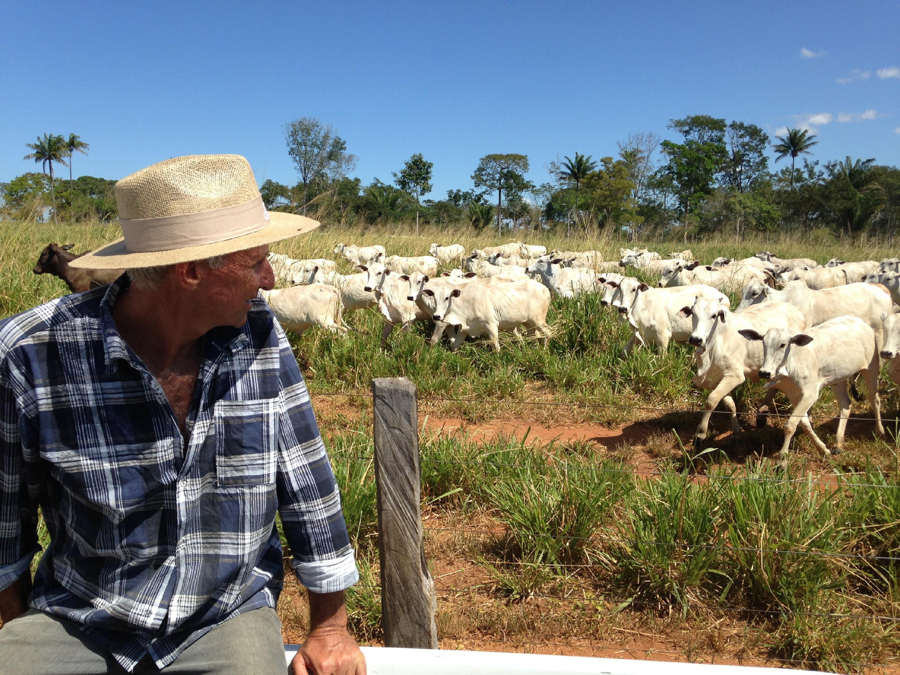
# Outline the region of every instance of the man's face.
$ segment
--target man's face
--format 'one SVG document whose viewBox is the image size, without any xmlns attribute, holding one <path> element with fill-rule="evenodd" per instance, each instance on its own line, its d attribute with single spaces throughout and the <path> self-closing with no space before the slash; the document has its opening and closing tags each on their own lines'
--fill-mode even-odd
<svg viewBox="0 0 900 675">
<path fill-rule="evenodd" d="M 242 327 L 246 321 L 252 298 L 256 298 L 260 289 L 271 290 L 274 286 L 274 276 L 273 271 L 267 259 L 268 245 L 225 255 L 225 264 L 219 269 L 207 269 L 204 280 L 206 295 L 204 304 L 209 312 L 214 326 L 227 326 Z"/>
</svg>

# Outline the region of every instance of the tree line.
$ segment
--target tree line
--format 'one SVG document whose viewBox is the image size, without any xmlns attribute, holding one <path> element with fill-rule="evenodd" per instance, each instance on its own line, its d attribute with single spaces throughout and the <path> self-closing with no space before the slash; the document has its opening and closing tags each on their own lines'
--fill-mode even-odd
<svg viewBox="0 0 900 675">
<path fill-rule="evenodd" d="M 530 159 L 524 154 L 487 154 L 473 169 L 470 185 L 448 190 L 444 199 L 422 198 L 432 191 L 433 164 L 417 152 L 385 183 L 376 177 L 368 186 L 352 175 L 358 159 L 332 126 L 307 116 L 284 125 L 285 142 L 299 179 L 294 185 L 266 180 L 259 189 L 268 208 L 305 214 L 327 223 L 364 226 L 375 223 L 426 223 L 448 226 L 468 225 L 477 228 L 556 230 L 569 235 L 696 238 L 715 232 L 728 232 L 740 237 L 751 231 L 792 230 L 806 232 L 823 228 L 841 236 L 894 236 L 900 214 L 900 169 L 876 164 L 875 159 L 849 158 L 822 163 L 813 157 L 817 137 L 804 129 L 790 129 L 773 140 L 757 125 L 694 114 L 668 123 L 677 140 L 663 140 L 654 133 L 635 133 L 617 144 L 617 153 L 598 157 L 580 151 L 545 163 L 545 182 L 529 180 Z M 73 134 L 68 138 L 44 134 L 25 157 L 41 163 L 45 173 L 28 173 L 0 186 L 4 216 L 39 220 L 53 218 L 112 220 L 116 217 L 113 181 L 87 176 L 71 180 L 71 161 L 74 152 L 85 152 L 90 147 Z M 68 183 L 53 176 L 54 163 L 70 167 Z"/>
</svg>

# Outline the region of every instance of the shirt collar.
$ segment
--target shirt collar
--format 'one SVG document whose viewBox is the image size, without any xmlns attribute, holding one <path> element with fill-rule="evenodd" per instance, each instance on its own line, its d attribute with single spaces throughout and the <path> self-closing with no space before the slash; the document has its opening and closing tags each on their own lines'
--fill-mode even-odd
<svg viewBox="0 0 900 675">
<path fill-rule="evenodd" d="M 124 360 L 134 368 L 144 367 L 137 356 L 120 335 L 112 315 L 112 310 L 120 294 L 128 289 L 132 282 L 125 273 L 107 288 L 100 304 L 100 327 L 103 338 L 104 362 L 107 375 L 117 372 L 120 359 Z M 213 362 L 225 348 L 235 352 L 249 345 L 251 341 L 246 334 L 247 323 L 242 329 L 228 326 L 214 328 L 206 334 L 203 359 Z"/>
</svg>

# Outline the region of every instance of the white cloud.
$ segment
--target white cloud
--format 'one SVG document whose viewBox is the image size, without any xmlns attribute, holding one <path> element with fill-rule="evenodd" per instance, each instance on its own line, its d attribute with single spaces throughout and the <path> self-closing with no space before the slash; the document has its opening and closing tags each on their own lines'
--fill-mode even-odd
<svg viewBox="0 0 900 675">
<path fill-rule="evenodd" d="M 867 120 L 875 120 L 878 116 L 878 112 L 872 108 L 861 113 L 838 113 L 838 122 L 845 123 Z"/>
<path fill-rule="evenodd" d="M 900 134 L 900 127 L 898 127 L 894 130 L 896 132 L 894 133 Z"/>
<path fill-rule="evenodd" d="M 883 79 L 888 79 L 892 78 L 896 79 L 900 79 L 900 67 L 892 66 L 894 67 L 883 68 L 878 70 L 877 73 L 878 78 Z"/>
<path fill-rule="evenodd" d="M 865 71 L 858 69 L 852 69 L 850 76 L 842 78 L 837 79 L 835 83 L 842 84 L 847 84 L 854 81 L 859 80 L 865 80 L 871 78 L 871 71 Z"/>
<path fill-rule="evenodd" d="M 847 84 L 853 81 L 853 79 L 851 78 L 838 78 L 835 83 L 842 84 Z"/>
<path fill-rule="evenodd" d="M 815 52 L 804 47 L 805 48 L 801 48 L 800 53 L 801 58 L 805 59 L 809 59 L 814 58 L 825 56 L 828 52 L 824 51 Z"/>
</svg>

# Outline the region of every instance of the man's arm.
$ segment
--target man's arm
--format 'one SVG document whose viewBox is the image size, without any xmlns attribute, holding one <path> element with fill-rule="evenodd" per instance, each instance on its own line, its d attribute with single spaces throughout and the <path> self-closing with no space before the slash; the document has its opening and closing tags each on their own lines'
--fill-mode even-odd
<svg viewBox="0 0 900 675">
<path fill-rule="evenodd" d="M 310 618 L 310 631 L 301 649 L 293 659 L 291 665 L 291 675 L 366 675 L 366 666 L 364 657 L 356 642 L 347 629 L 348 618 L 344 600 L 344 591 L 322 594 L 309 592 Z"/>
<path fill-rule="evenodd" d="M 28 607 L 28 596 L 32 587 L 30 572 L 26 572 L 16 581 L 10 586 L 0 592 L 0 619 L 4 625 L 15 619 L 27 611 Z"/>
</svg>

